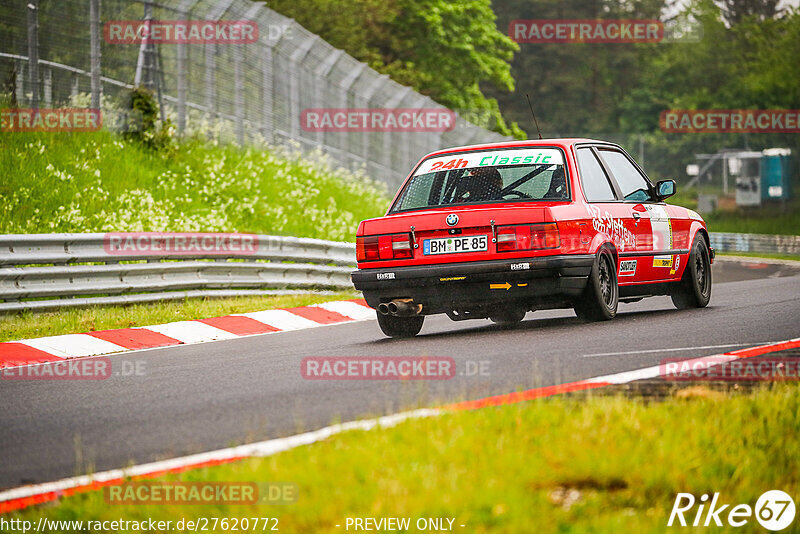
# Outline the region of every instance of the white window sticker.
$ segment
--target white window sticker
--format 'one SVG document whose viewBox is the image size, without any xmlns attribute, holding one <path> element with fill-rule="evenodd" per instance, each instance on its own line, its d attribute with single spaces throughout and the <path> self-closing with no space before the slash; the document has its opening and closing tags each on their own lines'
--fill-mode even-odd
<svg viewBox="0 0 800 534">
<path fill-rule="evenodd" d="M 542 164 L 563 165 L 563 157 L 561 151 L 554 149 L 520 149 L 516 150 L 503 150 L 458 154 L 429 159 L 423 162 L 414 175 L 419 175 L 442 170 L 443 171 L 460 168 L 490 167 L 506 165 L 537 165 Z"/>
</svg>

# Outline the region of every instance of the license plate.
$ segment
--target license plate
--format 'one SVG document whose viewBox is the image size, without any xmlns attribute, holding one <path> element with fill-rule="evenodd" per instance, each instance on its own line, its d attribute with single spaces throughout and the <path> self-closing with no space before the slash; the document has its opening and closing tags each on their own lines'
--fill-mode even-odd
<svg viewBox="0 0 800 534">
<path fill-rule="evenodd" d="M 465 236 L 441 238 L 425 239 L 423 243 L 423 254 L 428 255 L 458 253 L 488 251 L 488 236 L 484 235 L 476 236 Z"/>
</svg>

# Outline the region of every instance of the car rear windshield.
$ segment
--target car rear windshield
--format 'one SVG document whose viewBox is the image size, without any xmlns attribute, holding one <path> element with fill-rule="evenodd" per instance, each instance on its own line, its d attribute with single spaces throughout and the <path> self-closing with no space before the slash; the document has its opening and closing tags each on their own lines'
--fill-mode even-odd
<svg viewBox="0 0 800 534">
<path fill-rule="evenodd" d="M 529 201 L 547 201 L 570 200 L 562 152 L 557 149 L 512 149 L 463 153 L 429 158 L 421 163 L 408 181 L 389 213 L 451 205 L 462 205 L 497 202 Z"/>
</svg>

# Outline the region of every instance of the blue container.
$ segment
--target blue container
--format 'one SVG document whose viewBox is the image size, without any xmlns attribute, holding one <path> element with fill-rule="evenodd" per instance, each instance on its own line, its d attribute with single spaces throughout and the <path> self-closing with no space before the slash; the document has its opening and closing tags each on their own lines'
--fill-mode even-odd
<svg viewBox="0 0 800 534">
<path fill-rule="evenodd" d="M 791 178 L 792 159 L 790 149 L 767 149 L 763 151 L 761 161 L 761 194 L 762 200 L 787 200 L 791 198 Z"/>
</svg>

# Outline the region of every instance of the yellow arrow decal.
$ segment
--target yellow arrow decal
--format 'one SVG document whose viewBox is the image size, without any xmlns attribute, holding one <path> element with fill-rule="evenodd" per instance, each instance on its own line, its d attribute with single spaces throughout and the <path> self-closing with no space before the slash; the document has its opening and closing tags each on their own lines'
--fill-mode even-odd
<svg viewBox="0 0 800 534">
<path fill-rule="evenodd" d="M 490 284 L 490 289 L 503 289 L 508 290 L 512 287 L 510 283 L 506 282 L 502 284 Z"/>
</svg>

